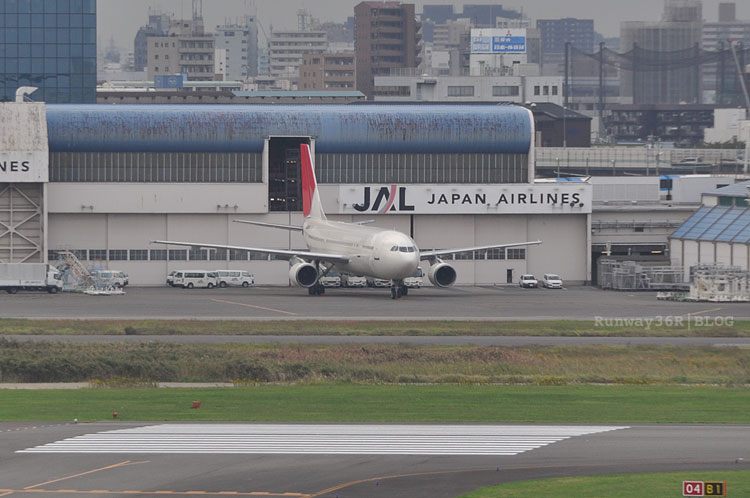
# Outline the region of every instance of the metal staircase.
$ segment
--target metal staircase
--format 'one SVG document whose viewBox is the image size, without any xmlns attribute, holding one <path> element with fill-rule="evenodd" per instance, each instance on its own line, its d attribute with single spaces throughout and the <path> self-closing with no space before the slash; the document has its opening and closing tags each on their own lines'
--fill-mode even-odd
<svg viewBox="0 0 750 498">
<path fill-rule="evenodd" d="M 83 287 L 87 288 L 95 285 L 94 279 L 88 269 L 84 266 L 73 252 L 69 251 L 59 251 L 58 255 L 62 258 L 79 281 Z"/>
</svg>

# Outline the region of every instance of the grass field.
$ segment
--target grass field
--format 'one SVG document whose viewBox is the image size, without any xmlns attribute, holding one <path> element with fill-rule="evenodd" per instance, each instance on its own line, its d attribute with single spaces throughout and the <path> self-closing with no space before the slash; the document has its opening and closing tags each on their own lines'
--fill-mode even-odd
<svg viewBox="0 0 750 498">
<path fill-rule="evenodd" d="M 487 322 L 429 321 L 265 321 L 259 322 L 237 321 L 153 320 L 48 320 L 0 319 L 0 330 L 5 335 L 24 334 L 122 335 L 127 334 L 154 335 L 363 335 L 386 336 L 452 335 L 508 336 L 519 335 L 542 336 L 669 336 L 750 337 L 750 322 L 737 321 L 731 326 L 695 327 L 680 326 L 676 327 L 662 326 L 649 329 L 642 327 L 597 326 L 591 321 Z"/>
<path fill-rule="evenodd" d="M 659 386 L 574 386 L 366 385 L 261 385 L 248 387 L 180 389 L 137 389 L 1 390 L 0 421 L 93 421 L 112 420 L 112 412 L 117 411 L 119 419 L 129 421 L 241 421 L 264 422 L 450 422 L 477 423 L 719 423 L 750 424 L 750 413 L 747 409 L 750 390 L 746 388 Z M 200 409 L 192 409 L 192 401 L 201 401 Z"/>
<path fill-rule="evenodd" d="M 654 498 L 682 496 L 682 481 L 715 481 L 727 483 L 727 497 L 750 497 L 750 471 L 697 471 L 691 472 L 615 475 L 534 480 L 510 483 L 481 489 L 464 495 L 460 498 L 512 498 L 545 497 L 568 498 L 595 497 L 622 498 L 638 498 L 647 497 Z"/>
<path fill-rule="evenodd" d="M 514 347 L 484 346 L 428 346 L 399 344 L 333 345 L 298 344 L 176 344 L 163 342 L 119 343 L 26 342 L 2 339 L 0 343 L 0 382 L 73 382 L 116 379 L 137 379 L 161 382 L 225 382 L 244 381 L 267 383 L 308 382 L 398 384 L 516 384 L 561 385 L 587 383 L 610 384 L 693 384 L 750 385 L 750 348 L 647 346 L 536 346 Z"/>
</svg>

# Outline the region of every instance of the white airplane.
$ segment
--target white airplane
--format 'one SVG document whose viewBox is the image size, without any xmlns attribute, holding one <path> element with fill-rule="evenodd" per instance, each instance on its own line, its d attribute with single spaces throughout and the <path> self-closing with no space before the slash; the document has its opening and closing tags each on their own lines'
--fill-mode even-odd
<svg viewBox="0 0 750 498">
<path fill-rule="evenodd" d="M 309 144 L 301 144 L 302 184 L 304 221 L 302 227 L 243 220 L 233 220 L 242 223 L 302 232 L 308 251 L 303 251 L 222 245 L 209 243 L 155 240 L 151 243 L 204 248 L 251 251 L 273 255 L 290 261 L 289 275 L 291 280 L 300 286 L 307 288 L 310 295 L 322 295 L 324 290 L 318 279 L 334 268 L 340 272 L 382 279 L 391 280 L 391 297 L 395 299 L 406 295 L 408 291 L 402 280 L 414 273 L 421 260 L 429 260 L 428 278 L 436 287 L 448 287 L 456 282 L 456 270 L 449 264 L 442 261 L 439 257 L 464 252 L 542 244 L 538 241 L 435 250 L 420 252 L 414 240 L 409 236 L 398 231 L 363 225 L 370 222 L 354 223 L 328 221 L 323 211 L 317 186 Z"/>
</svg>

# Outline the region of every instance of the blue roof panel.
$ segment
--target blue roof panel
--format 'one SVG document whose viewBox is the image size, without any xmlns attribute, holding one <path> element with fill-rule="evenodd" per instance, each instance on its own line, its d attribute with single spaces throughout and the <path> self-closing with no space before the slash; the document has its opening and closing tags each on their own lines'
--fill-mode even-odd
<svg viewBox="0 0 750 498">
<path fill-rule="evenodd" d="M 673 238 L 682 238 L 687 231 L 689 230 L 709 212 L 711 208 L 704 206 L 700 208 L 683 223 L 670 237 Z"/>
<path fill-rule="evenodd" d="M 509 105 L 379 105 L 305 104 L 153 105 L 68 105 L 47 105 L 49 152 L 262 152 L 265 140 L 271 136 L 309 136 L 314 138 L 317 153 L 488 153 L 529 154 L 533 125 L 531 112 L 522 107 Z"/>
<path fill-rule="evenodd" d="M 701 236 L 701 240 L 711 241 L 715 240 L 718 235 L 734 223 L 737 218 L 742 215 L 744 209 L 728 209 L 724 214 L 713 223 Z"/>
<path fill-rule="evenodd" d="M 682 237 L 684 239 L 688 239 L 703 240 L 702 235 L 716 223 L 730 208 L 722 206 L 716 206 L 692 226 Z"/>
</svg>

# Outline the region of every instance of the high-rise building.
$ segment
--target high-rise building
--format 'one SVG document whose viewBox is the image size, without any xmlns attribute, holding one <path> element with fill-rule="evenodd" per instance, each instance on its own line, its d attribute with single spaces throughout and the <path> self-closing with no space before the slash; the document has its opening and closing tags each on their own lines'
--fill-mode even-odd
<svg viewBox="0 0 750 498">
<path fill-rule="evenodd" d="M 173 74 L 186 74 L 189 80 L 198 81 L 209 81 L 215 79 L 215 40 L 213 36 L 204 34 L 201 20 L 197 23 L 193 20 L 172 20 L 166 36 L 148 36 L 148 78 L 153 79 L 157 76 L 161 76 Z"/>
<path fill-rule="evenodd" d="M 736 11 L 734 3 L 719 3 L 719 22 L 704 22 L 702 32 L 702 49 L 709 51 L 723 51 L 717 63 L 704 65 L 703 72 L 703 88 L 705 96 L 704 100 L 722 105 L 744 105 L 744 97 L 733 56 L 728 52 L 730 40 L 741 43 L 743 48 L 750 48 L 750 20 L 737 20 L 735 16 Z M 738 59 L 742 68 L 749 62 L 743 51 L 738 51 Z"/>
<path fill-rule="evenodd" d="M 240 21 L 221 25 L 216 27 L 216 48 L 226 50 L 226 80 L 244 81 L 249 77 L 258 76 L 258 26 L 255 16 L 246 16 Z"/>
<path fill-rule="evenodd" d="M 701 71 L 699 63 L 699 55 L 702 26 L 702 3 L 698 0 L 665 0 L 664 14 L 660 22 L 629 21 L 621 23 L 620 50 L 624 52 L 632 51 L 633 71 L 624 71 L 622 75 L 621 96 L 632 97 L 634 104 L 669 104 L 690 103 L 697 104 L 702 102 L 701 87 Z M 684 59 L 690 49 L 694 50 L 694 65 L 676 69 L 665 68 L 669 57 L 680 57 Z M 661 59 L 654 59 L 653 52 L 662 52 Z"/>
<path fill-rule="evenodd" d="M 566 44 L 570 42 L 570 46 L 586 53 L 592 53 L 594 49 L 594 40 L 595 36 L 593 19 L 563 18 L 565 19 L 538 19 L 536 25 L 541 37 L 541 58 L 543 66 L 558 65 L 564 63 Z"/>
<path fill-rule="evenodd" d="M 389 75 L 392 68 L 417 68 L 420 62 L 421 24 L 416 21 L 414 4 L 404 4 L 394 1 L 364 1 L 355 6 L 355 44 L 357 89 L 366 95 L 371 101 L 374 95 L 374 76 Z"/>
<path fill-rule="evenodd" d="M 298 89 L 305 91 L 350 91 L 355 89 L 355 60 L 353 52 L 343 52 L 339 53 L 309 54 L 304 55 L 300 70 Z"/>
<path fill-rule="evenodd" d="M 151 36 L 164 36 L 169 28 L 170 22 L 170 17 L 166 14 L 157 14 L 151 13 L 149 16 L 149 21 L 147 25 L 140 27 L 134 40 L 134 71 L 141 71 L 146 69 L 148 61 L 148 50 L 147 39 Z"/>
<path fill-rule="evenodd" d="M 268 54 L 270 75 L 296 81 L 298 77 L 303 56 L 307 54 L 321 54 L 328 51 L 328 40 L 326 31 L 313 29 L 304 29 L 302 30 L 294 30 L 272 31 L 270 37 Z"/>
<path fill-rule="evenodd" d="M 97 58 L 96 35 L 96 0 L 79 0 L 75 2 L 49 1 L 22 2 L 2 0 L 0 4 L 0 100 L 14 101 L 17 87 L 31 86 L 40 88 L 30 96 L 33 100 L 54 103 L 96 103 Z"/>
</svg>

